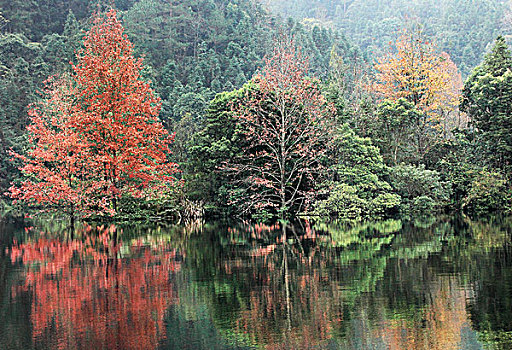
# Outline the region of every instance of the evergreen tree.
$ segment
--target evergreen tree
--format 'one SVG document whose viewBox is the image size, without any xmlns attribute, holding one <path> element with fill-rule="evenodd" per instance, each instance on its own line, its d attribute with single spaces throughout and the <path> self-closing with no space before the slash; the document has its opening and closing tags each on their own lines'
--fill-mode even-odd
<svg viewBox="0 0 512 350">
<path fill-rule="evenodd" d="M 483 63 L 481 67 L 481 72 L 489 73 L 494 76 L 499 76 L 505 74 L 506 71 L 512 69 L 512 57 L 510 48 L 507 45 L 504 36 L 499 36 L 496 40 L 495 44 L 492 49 L 491 52 L 486 55 Z"/>
<path fill-rule="evenodd" d="M 463 98 L 461 109 L 468 114 L 476 129 L 475 132 L 480 142 L 480 151 L 487 155 L 488 163 L 493 166 L 500 168 L 510 175 L 512 168 L 512 55 L 503 37 L 498 37 L 492 50 L 486 56 L 482 64 L 476 68 L 466 82 L 463 91 Z"/>
</svg>

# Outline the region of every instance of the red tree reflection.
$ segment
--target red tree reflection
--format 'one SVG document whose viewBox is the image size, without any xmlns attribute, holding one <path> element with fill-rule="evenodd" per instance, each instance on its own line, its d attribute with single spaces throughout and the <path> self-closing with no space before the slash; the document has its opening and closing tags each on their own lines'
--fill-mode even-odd
<svg viewBox="0 0 512 350">
<path fill-rule="evenodd" d="M 230 324 L 232 334 L 236 334 L 250 345 L 254 345 L 262 349 L 272 350 L 295 349 L 323 349 L 333 337 L 336 330 L 340 328 L 344 318 L 344 305 L 347 299 L 337 280 L 330 280 L 325 268 L 333 265 L 332 256 L 320 255 L 319 246 L 311 243 L 326 238 L 316 234 L 307 221 L 300 230 L 292 226 L 274 225 L 248 225 L 228 229 L 232 244 L 244 244 L 245 250 L 238 256 L 217 264 L 221 274 L 237 279 L 239 275 L 247 280 L 237 282 L 237 286 L 241 286 L 240 294 L 245 296 L 242 305 L 244 306 Z M 309 242 L 307 249 L 303 246 Z"/>
<path fill-rule="evenodd" d="M 172 273 L 181 267 L 175 258 L 176 252 L 162 245 L 151 246 L 143 245 L 139 241 L 129 245 L 122 245 L 116 242 L 117 233 L 115 226 L 93 230 L 89 226 L 86 239 L 63 241 L 56 239 L 43 238 L 23 244 L 15 244 L 9 252 L 13 263 L 20 261 L 26 266 L 26 281 L 14 291 L 14 295 L 21 291 L 28 291 L 32 295 L 31 318 L 33 325 L 33 338 L 35 342 L 50 343 L 59 348 L 92 349 L 96 348 L 107 349 L 117 348 L 126 349 L 151 349 L 156 348 L 165 335 L 164 320 L 165 312 L 169 305 L 177 302 L 177 294 L 172 282 Z"/>
</svg>

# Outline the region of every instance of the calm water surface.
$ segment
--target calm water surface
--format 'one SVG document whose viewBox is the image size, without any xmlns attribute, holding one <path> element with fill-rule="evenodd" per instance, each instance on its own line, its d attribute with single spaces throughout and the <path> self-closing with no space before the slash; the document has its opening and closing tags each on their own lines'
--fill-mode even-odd
<svg viewBox="0 0 512 350">
<path fill-rule="evenodd" d="M 403 221 L 395 220 L 351 226 L 335 223 L 326 224 L 302 222 L 289 227 L 243 224 L 199 223 L 177 226 L 168 226 L 82 225 L 72 232 L 57 220 L 16 222 L 5 219 L 0 222 L 0 349 L 444 349 L 512 349 L 512 218 L 473 220 L 466 218 L 439 217 L 428 219 Z"/>
</svg>

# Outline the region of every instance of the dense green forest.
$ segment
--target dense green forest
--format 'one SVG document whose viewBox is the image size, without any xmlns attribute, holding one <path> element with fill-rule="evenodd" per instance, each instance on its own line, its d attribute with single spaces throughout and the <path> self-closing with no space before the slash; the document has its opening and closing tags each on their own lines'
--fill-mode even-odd
<svg viewBox="0 0 512 350">
<path fill-rule="evenodd" d="M 475 213 L 510 210 L 512 71 L 512 56 L 505 39 L 510 30 L 504 1 L 445 1 L 438 7 L 427 1 L 400 2 L 360 1 L 269 2 L 213 0 L 57 1 L 1 1 L 0 72 L 0 185 L 3 210 L 22 210 L 25 202 L 40 209 L 66 207 L 73 214 L 82 207 L 87 213 L 135 218 L 211 215 L 245 215 L 267 218 L 278 215 L 308 214 L 352 219 L 453 210 Z M 119 141 L 83 145 L 111 131 L 110 126 L 128 127 L 128 117 L 142 117 L 139 133 L 152 142 L 129 146 L 125 137 L 138 128 L 121 132 Z M 123 96 L 104 102 L 115 83 L 122 89 L 134 87 Z M 150 170 L 139 170 L 127 157 L 145 151 L 142 160 Z M 119 107 L 120 124 L 105 106 Z M 91 177 L 87 169 L 104 167 L 104 171 Z M 162 186 L 168 176 L 174 178 L 172 186 Z M 268 12 L 266 8 L 281 10 L 284 16 Z M 417 25 L 405 25 L 413 17 Z M 91 116 L 104 118 L 91 122 Z M 160 121 L 166 130 L 157 129 Z"/>
<path fill-rule="evenodd" d="M 448 53 L 459 68 L 464 77 L 479 63 L 498 34 L 512 35 L 511 8 L 512 2 L 504 0 L 484 0 L 480 1 L 462 0 L 445 0 L 441 1 L 429 0 L 319 0 L 315 1 L 293 0 L 265 0 L 266 5 L 273 11 L 280 14 L 285 18 L 292 17 L 314 25 L 320 25 L 341 30 L 366 53 L 377 57 L 387 50 L 390 42 L 396 40 L 399 32 L 405 27 L 419 27 L 431 41 L 435 42 L 439 49 Z"/>
</svg>

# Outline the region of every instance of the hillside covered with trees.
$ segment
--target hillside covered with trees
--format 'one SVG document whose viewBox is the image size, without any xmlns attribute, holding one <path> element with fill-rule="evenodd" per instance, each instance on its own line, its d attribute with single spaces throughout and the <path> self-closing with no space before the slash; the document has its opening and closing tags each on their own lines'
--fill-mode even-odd
<svg viewBox="0 0 512 350">
<path fill-rule="evenodd" d="M 440 50 L 448 53 L 456 64 L 464 77 L 468 75 L 472 68 L 480 63 L 496 36 L 500 34 L 511 36 L 512 32 L 511 2 L 506 0 L 484 0 L 480 1 L 462 0 L 445 0 L 441 1 L 429 0 L 322 0 L 313 1 L 292 0 L 265 0 L 268 8 L 286 18 L 291 17 L 313 24 L 339 29 L 366 53 L 378 57 L 387 50 L 389 43 L 396 40 L 401 30 L 405 27 L 411 28 L 418 27 Z"/>
<path fill-rule="evenodd" d="M 63 211 L 73 216 L 98 216 L 128 219 L 169 218 L 209 215 L 250 216 L 264 219 L 304 214 L 353 220 L 454 210 L 475 213 L 511 210 L 511 151 L 512 55 L 505 38 L 509 34 L 507 4 L 499 1 L 474 2 L 457 1 L 468 10 L 455 10 L 455 2 L 445 1 L 439 9 L 420 0 L 386 7 L 384 2 L 330 2 L 261 3 L 249 0 L 200 0 L 76 1 L 1 1 L 0 70 L 0 184 L 3 210 L 17 212 L 30 208 Z M 407 9 L 414 9 L 417 25 L 406 25 Z M 269 7 L 298 18 L 285 20 L 265 9 Z M 479 27 L 461 25 L 472 12 Z M 400 17 L 396 17 L 395 6 L 403 8 Z"/>
</svg>

